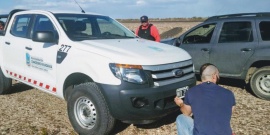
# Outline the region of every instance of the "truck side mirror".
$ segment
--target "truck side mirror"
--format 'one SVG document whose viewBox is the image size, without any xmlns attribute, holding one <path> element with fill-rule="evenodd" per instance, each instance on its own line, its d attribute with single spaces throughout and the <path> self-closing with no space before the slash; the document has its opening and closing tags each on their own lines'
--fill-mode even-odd
<svg viewBox="0 0 270 135">
<path fill-rule="evenodd" d="M 53 43 L 57 42 L 57 39 L 55 35 L 52 31 L 35 31 L 33 34 L 32 39 L 33 41 L 40 42 Z"/>
</svg>

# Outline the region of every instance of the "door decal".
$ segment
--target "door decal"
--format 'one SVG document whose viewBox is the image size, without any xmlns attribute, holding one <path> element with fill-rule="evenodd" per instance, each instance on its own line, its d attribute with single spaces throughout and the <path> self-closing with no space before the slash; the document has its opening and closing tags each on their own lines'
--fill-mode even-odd
<svg viewBox="0 0 270 135">
<path fill-rule="evenodd" d="M 52 70 L 52 64 L 44 62 L 44 61 L 43 59 L 38 57 L 32 56 L 28 53 L 26 53 L 26 64 L 30 67 L 31 67 L 41 70 L 45 71 Z"/>
</svg>

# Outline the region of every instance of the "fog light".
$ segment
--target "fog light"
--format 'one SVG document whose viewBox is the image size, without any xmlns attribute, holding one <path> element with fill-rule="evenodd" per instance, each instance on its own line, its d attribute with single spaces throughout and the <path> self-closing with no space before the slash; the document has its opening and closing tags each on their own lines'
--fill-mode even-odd
<svg viewBox="0 0 270 135">
<path fill-rule="evenodd" d="M 133 107 L 140 108 L 144 107 L 144 106 L 148 105 L 148 100 L 143 97 L 132 97 L 131 99 Z"/>
</svg>

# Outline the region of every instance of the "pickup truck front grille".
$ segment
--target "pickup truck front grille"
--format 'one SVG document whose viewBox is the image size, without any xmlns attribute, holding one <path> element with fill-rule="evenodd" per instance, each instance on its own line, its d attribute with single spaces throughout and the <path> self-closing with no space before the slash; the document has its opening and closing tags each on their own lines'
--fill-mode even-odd
<svg viewBox="0 0 270 135">
<path fill-rule="evenodd" d="M 175 63 L 166 64 L 162 65 L 146 66 L 143 66 L 143 69 L 149 71 L 150 71 L 154 86 L 163 86 L 186 80 L 191 79 L 195 74 L 193 70 L 193 65 L 192 60 L 186 60 L 188 61 L 184 61 Z M 177 72 L 181 74 L 177 75 L 176 74 L 178 73 L 174 73 Z"/>
</svg>

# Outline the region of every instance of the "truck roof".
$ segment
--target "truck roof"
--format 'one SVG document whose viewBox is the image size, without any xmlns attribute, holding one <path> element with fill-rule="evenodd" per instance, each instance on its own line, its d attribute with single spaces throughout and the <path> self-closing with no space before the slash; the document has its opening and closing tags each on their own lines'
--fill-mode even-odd
<svg viewBox="0 0 270 135">
<path fill-rule="evenodd" d="M 28 9 L 16 9 L 11 11 L 12 12 L 37 12 L 35 13 L 42 12 L 51 12 L 53 14 L 61 13 L 66 14 L 84 14 L 99 15 L 103 15 L 101 14 L 96 13 L 92 12 L 88 12 L 84 13 L 79 12 L 67 11 L 63 11 L 55 10 L 57 11 L 42 10 Z"/>
</svg>

